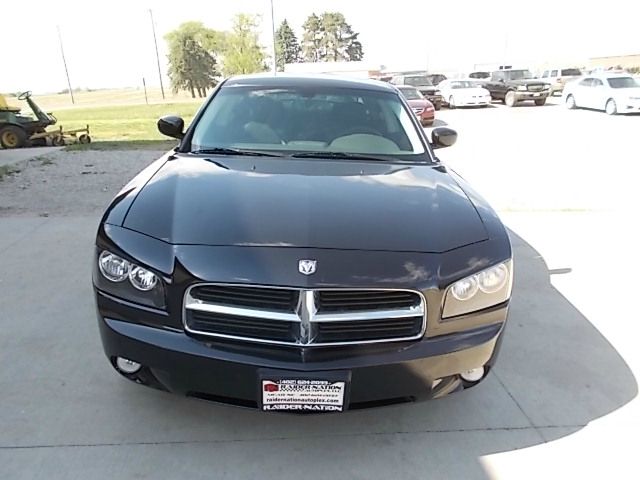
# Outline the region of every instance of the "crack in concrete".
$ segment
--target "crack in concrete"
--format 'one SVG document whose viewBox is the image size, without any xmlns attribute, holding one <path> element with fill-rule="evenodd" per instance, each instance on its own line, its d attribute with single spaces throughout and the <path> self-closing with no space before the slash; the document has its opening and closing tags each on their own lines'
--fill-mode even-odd
<svg viewBox="0 0 640 480">
<path fill-rule="evenodd" d="M 22 240 L 36 231 L 46 223 L 48 222 L 49 218 L 45 218 L 39 223 L 19 237 L 0 250 L 0 254 L 3 254 L 15 245 L 21 242 Z"/>
<path fill-rule="evenodd" d="M 302 437 L 275 437 L 236 439 L 189 440 L 146 441 L 136 442 L 77 443 L 18 445 L 10 445 L 0 446 L 0 450 L 38 449 L 61 448 L 90 448 L 132 446 L 150 446 L 203 444 L 238 443 L 283 441 L 316 438 L 334 438 L 339 437 L 343 438 L 365 436 L 417 435 L 428 434 L 495 432 L 527 431 L 533 429 L 541 436 L 538 429 L 559 428 L 583 428 L 587 425 L 554 425 L 514 427 L 493 427 L 450 429 L 443 429 L 412 431 L 374 432 L 352 433 L 321 435 L 314 435 Z M 542 442 L 547 443 L 543 437 Z"/>
</svg>

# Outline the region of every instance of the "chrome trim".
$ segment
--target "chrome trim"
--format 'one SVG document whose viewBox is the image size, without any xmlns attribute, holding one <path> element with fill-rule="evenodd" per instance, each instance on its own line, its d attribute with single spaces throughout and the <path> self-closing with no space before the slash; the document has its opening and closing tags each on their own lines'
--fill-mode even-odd
<svg viewBox="0 0 640 480">
<path fill-rule="evenodd" d="M 422 338 L 426 332 L 427 306 L 426 299 L 423 293 L 417 290 L 397 288 L 367 288 L 363 287 L 327 288 L 307 289 L 295 287 L 233 283 L 223 283 L 207 282 L 190 285 L 185 292 L 182 310 L 183 327 L 186 332 L 197 335 L 226 339 L 273 345 L 314 347 L 380 343 L 416 340 Z M 292 316 L 296 317 L 295 321 L 300 323 L 301 329 L 301 334 L 298 339 L 304 341 L 291 342 L 200 331 L 189 328 L 186 321 L 187 299 L 192 298 L 190 292 L 194 288 L 204 286 L 222 286 L 295 290 L 299 291 L 299 300 L 295 313 L 292 314 L 254 309 L 255 315 L 251 315 L 252 318 L 259 318 L 272 319 L 260 314 L 265 313 Z M 310 325 L 317 322 L 372 320 L 382 318 L 409 318 L 422 315 L 422 326 L 419 333 L 414 336 L 368 340 L 314 343 L 311 337 Z M 406 313 L 396 316 L 375 317 L 366 315 L 379 311 L 365 310 L 342 314 L 317 314 L 316 295 L 317 291 L 401 291 L 408 292 L 418 295 L 420 302 L 420 306 L 395 310 L 384 310 L 388 313 L 400 311 Z M 192 303 L 188 309 L 196 310 L 195 305 L 201 306 L 203 303 Z M 246 308 L 238 307 L 224 307 L 245 312 Z M 220 305 L 210 305 L 216 308 Z M 243 313 L 242 316 L 250 316 Z"/>
<path fill-rule="evenodd" d="M 301 322 L 300 317 L 294 313 L 279 312 L 270 310 L 255 309 L 222 305 L 217 304 L 203 303 L 189 295 L 185 300 L 184 308 L 191 310 L 198 311 L 223 314 L 241 317 L 254 318 L 260 318 L 268 320 L 272 320 L 294 322 Z"/>
<path fill-rule="evenodd" d="M 424 309 L 421 303 L 421 306 L 399 309 L 379 310 L 361 310 L 350 313 L 331 313 L 314 315 L 311 320 L 313 322 L 330 322 L 353 321 L 362 321 L 384 319 L 409 318 L 424 315 Z"/>
</svg>

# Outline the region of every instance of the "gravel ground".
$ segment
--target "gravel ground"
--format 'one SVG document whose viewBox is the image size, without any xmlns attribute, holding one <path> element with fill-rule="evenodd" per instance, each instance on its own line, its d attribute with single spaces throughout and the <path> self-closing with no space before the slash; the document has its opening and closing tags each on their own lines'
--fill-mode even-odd
<svg viewBox="0 0 640 480">
<path fill-rule="evenodd" d="M 61 151 L 35 158 L 17 165 L 20 171 L 0 178 L 0 217 L 17 216 L 64 216 L 100 213 L 115 195 L 135 174 L 164 153 L 160 151 L 137 150 L 135 151 L 85 151 L 73 152 Z"/>
</svg>

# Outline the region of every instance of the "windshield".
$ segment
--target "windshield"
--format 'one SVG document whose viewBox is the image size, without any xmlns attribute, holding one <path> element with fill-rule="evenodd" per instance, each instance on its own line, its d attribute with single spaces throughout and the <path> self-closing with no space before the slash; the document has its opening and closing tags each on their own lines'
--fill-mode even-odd
<svg viewBox="0 0 640 480">
<path fill-rule="evenodd" d="M 401 88 L 400 91 L 407 100 L 415 100 L 422 99 L 425 97 L 415 88 L 410 87 L 412 88 Z"/>
<path fill-rule="evenodd" d="M 505 71 L 505 75 L 506 74 L 508 79 L 512 80 L 529 79 L 533 78 L 533 77 L 530 71 L 526 70 L 511 70 L 509 71 Z"/>
<path fill-rule="evenodd" d="M 412 155 L 425 153 L 425 149 L 411 116 L 395 93 L 361 89 L 321 87 L 303 87 L 265 88 L 257 86 L 232 86 L 221 89 L 210 102 L 195 128 L 191 143 L 191 151 L 210 150 L 218 148 L 249 149 L 264 152 L 298 153 L 303 152 L 344 152 L 360 154 L 393 155 Z"/>
<path fill-rule="evenodd" d="M 469 88 L 473 88 L 477 86 L 478 85 L 473 82 L 469 81 L 452 81 L 450 85 L 451 88 L 456 89 Z"/>
<path fill-rule="evenodd" d="M 405 78 L 405 83 L 409 85 L 416 86 L 431 86 L 432 84 L 430 80 L 427 76 L 421 75 L 423 76 L 409 76 Z"/>
<path fill-rule="evenodd" d="M 618 77 L 614 78 L 610 78 L 606 80 L 611 88 L 635 88 L 640 86 L 632 77 Z"/>
<path fill-rule="evenodd" d="M 561 76 L 581 76 L 582 74 L 580 70 L 576 68 L 571 68 L 567 69 L 562 69 L 561 72 Z"/>
</svg>

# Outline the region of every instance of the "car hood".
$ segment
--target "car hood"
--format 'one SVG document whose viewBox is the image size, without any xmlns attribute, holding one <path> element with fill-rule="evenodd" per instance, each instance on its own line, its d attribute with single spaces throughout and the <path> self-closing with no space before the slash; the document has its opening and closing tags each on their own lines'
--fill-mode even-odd
<svg viewBox="0 0 640 480">
<path fill-rule="evenodd" d="M 549 83 L 551 82 L 535 79 L 521 79 L 517 80 L 509 80 L 508 83 L 512 85 L 544 85 Z"/>
<path fill-rule="evenodd" d="M 429 86 L 423 85 L 425 86 L 418 86 L 416 87 L 421 93 L 426 94 L 434 94 L 439 89 L 435 86 Z"/>
<path fill-rule="evenodd" d="M 442 252 L 487 239 L 486 230 L 474 206 L 461 188 L 442 166 L 399 164 L 313 159 L 281 159 L 215 156 L 209 159 L 187 155 L 178 155 L 168 162 L 140 189 L 123 222 L 124 227 L 173 244 L 298 247 L 312 248 L 430 252 Z"/>
</svg>

